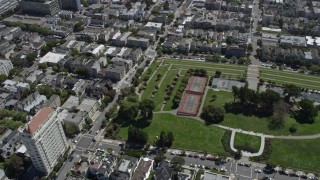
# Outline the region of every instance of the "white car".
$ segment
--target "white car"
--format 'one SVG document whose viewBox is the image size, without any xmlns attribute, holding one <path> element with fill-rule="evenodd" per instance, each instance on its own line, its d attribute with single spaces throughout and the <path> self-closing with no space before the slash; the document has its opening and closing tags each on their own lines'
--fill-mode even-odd
<svg viewBox="0 0 320 180">
<path fill-rule="evenodd" d="M 79 141 L 75 140 L 72 142 L 76 143 Z"/>
<path fill-rule="evenodd" d="M 259 169 L 257 169 L 253 170 L 257 173 L 261 173 L 263 171 Z"/>
</svg>

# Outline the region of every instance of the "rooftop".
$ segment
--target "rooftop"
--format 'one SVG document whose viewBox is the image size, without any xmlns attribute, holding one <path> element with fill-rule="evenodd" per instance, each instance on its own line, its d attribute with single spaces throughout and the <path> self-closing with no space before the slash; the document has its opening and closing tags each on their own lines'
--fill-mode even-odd
<svg viewBox="0 0 320 180">
<path fill-rule="evenodd" d="M 36 132 L 40 125 L 44 122 L 46 121 L 44 120 L 48 119 L 48 116 L 53 112 L 55 111 L 51 108 L 49 107 L 45 107 L 38 111 L 38 112 L 32 119 L 28 124 L 28 133 L 32 135 L 32 134 Z"/>
<path fill-rule="evenodd" d="M 47 54 L 40 59 L 40 63 L 57 63 L 63 59 L 66 55 L 67 54 L 61 54 L 50 52 L 47 53 Z"/>
</svg>

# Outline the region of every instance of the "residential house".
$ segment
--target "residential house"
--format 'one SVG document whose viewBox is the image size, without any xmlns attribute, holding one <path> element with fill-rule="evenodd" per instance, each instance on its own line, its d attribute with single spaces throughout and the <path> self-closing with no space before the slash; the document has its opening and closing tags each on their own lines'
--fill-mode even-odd
<svg viewBox="0 0 320 180">
<path fill-rule="evenodd" d="M 134 37 L 132 37 L 132 36 L 128 38 L 127 42 L 127 46 L 130 47 L 135 47 L 143 49 L 147 49 L 149 46 L 149 39 L 144 38 Z"/>
<path fill-rule="evenodd" d="M 139 180 L 148 178 L 152 169 L 153 165 L 153 163 L 154 161 L 150 159 L 145 157 L 141 157 L 136 168 L 134 169 L 134 173 L 132 177 L 133 180 Z"/>
<path fill-rule="evenodd" d="M 42 95 L 40 95 L 38 91 L 35 91 L 35 92 L 29 95 L 29 96 L 18 103 L 17 109 L 32 113 L 32 112 L 36 112 L 35 110 L 36 108 L 41 106 L 43 103 L 47 101 L 47 100 L 46 96 Z"/>
<path fill-rule="evenodd" d="M 86 81 L 82 79 L 79 79 L 77 83 L 76 83 L 72 89 L 75 93 L 76 95 L 80 97 L 84 94 L 86 86 L 87 86 Z"/>
<path fill-rule="evenodd" d="M 117 168 L 110 174 L 110 180 L 119 180 L 128 179 L 132 178 L 132 177 L 134 170 L 136 167 L 139 159 L 138 159 L 134 157 L 127 156 L 125 155 L 124 157 L 123 155 L 119 161 Z"/>
<path fill-rule="evenodd" d="M 13 65 L 11 61 L 9 60 L 0 60 L 0 74 L 4 74 L 4 75 L 8 76 L 11 69 L 13 69 Z"/>
<path fill-rule="evenodd" d="M 174 171 L 174 168 L 169 166 L 168 162 L 162 161 L 157 164 L 157 165 L 154 169 L 154 179 L 157 180 L 165 180 L 172 179 L 172 175 Z"/>
<path fill-rule="evenodd" d="M 184 52 L 189 52 L 191 47 L 192 39 L 188 39 L 184 38 L 179 42 L 178 49 L 179 51 Z"/>
<path fill-rule="evenodd" d="M 99 107 L 100 106 L 98 101 L 93 99 L 83 99 L 81 103 L 77 108 L 78 109 L 81 111 L 83 111 L 87 113 L 88 113 L 88 117 L 92 119 L 93 115 L 95 114 Z"/>
<path fill-rule="evenodd" d="M 54 109 L 56 109 L 61 106 L 61 101 L 59 96 L 54 94 L 54 95 L 51 96 L 49 100 L 46 101 L 43 105 L 43 107 L 50 107 Z"/>
<path fill-rule="evenodd" d="M 118 64 L 111 64 L 107 67 L 105 75 L 106 79 L 109 79 L 114 82 L 118 82 L 119 81 L 125 76 L 126 72 L 126 68 L 125 64 L 120 65 Z"/>
<path fill-rule="evenodd" d="M 225 52 L 225 54 L 226 58 L 230 58 L 233 57 L 233 56 L 238 58 L 245 57 L 246 53 L 246 49 L 244 48 L 243 48 L 236 46 L 231 46 L 227 48 Z"/>
<path fill-rule="evenodd" d="M 110 90 L 112 89 L 112 82 L 107 80 L 108 81 L 91 80 L 86 87 L 86 89 L 85 91 L 87 96 L 90 97 L 97 99 L 99 99 L 103 98 L 106 93 Z"/>
</svg>

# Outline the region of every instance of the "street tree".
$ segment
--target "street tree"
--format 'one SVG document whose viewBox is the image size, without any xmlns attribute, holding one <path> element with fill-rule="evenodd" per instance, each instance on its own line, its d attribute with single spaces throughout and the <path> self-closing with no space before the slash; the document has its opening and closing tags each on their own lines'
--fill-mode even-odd
<svg viewBox="0 0 320 180">
<path fill-rule="evenodd" d="M 174 168 L 176 171 L 180 171 L 182 170 L 182 166 L 186 163 L 185 162 L 184 158 L 177 156 L 176 156 L 172 158 L 170 162 L 174 167 Z"/>
<path fill-rule="evenodd" d="M 133 102 L 123 100 L 123 101 L 120 102 L 120 104 L 119 115 L 120 115 L 126 119 L 130 121 L 131 120 L 135 120 L 135 119 L 137 116 L 139 111 L 138 104 Z"/>
<path fill-rule="evenodd" d="M 15 179 L 19 177 L 20 175 L 24 170 L 24 168 L 22 158 L 15 154 L 12 154 L 11 156 L 4 161 L 3 168 L 5 173 L 7 177 L 11 179 Z"/>
</svg>

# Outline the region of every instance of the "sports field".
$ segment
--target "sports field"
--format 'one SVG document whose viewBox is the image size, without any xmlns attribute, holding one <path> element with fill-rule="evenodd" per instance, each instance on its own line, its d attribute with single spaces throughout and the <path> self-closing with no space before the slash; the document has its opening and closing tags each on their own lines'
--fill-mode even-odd
<svg viewBox="0 0 320 180">
<path fill-rule="evenodd" d="M 311 75 L 300 73 L 290 71 L 274 70 L 276 69 L 265 68 L 261 67 L 260 69 L 261 75 L 260 73 L 260 78 L 264 79 L 266 81 L 273 81 L 280 84 L 294 84 L 302 88 L 314 89 L 315 90 L 320 90 L 320 76 Z"/>
<path fill-rule="evenodd" d="M 198 109 L 200 104 L 201 96 L 203 95 L 189 94 L 191 93 L 186 93 L 184 94 L 179 106 L 178 113 L 180 115 L 196 116 L 197 114 Z"/>
<path fill-rule="evenodd" d="M 183 60 L 169 59 L 165 59 L 163 64 L 172 64 L 172 68 L 187 69 L 205 69 L 208 73 L 208 75 L 214 75 L 217 70 L 222 72 L 222 75 L 232 79 L 238 79 L 242 77 L 242 76 L 246 74 L 247 66 L 243 65 L 231 64 L 221 63 L 207 62 L 188 60 Z"/>
<path fill-rule="evenodd" d="M 206 85 L 206 82 L 207 78 L 195 76 L 191 76 L 193 77 L 190 77 L 187 87 L 186 86 L 186 91 L 190 93 L 201 94 L 203 93 Z"/>
</svg>

